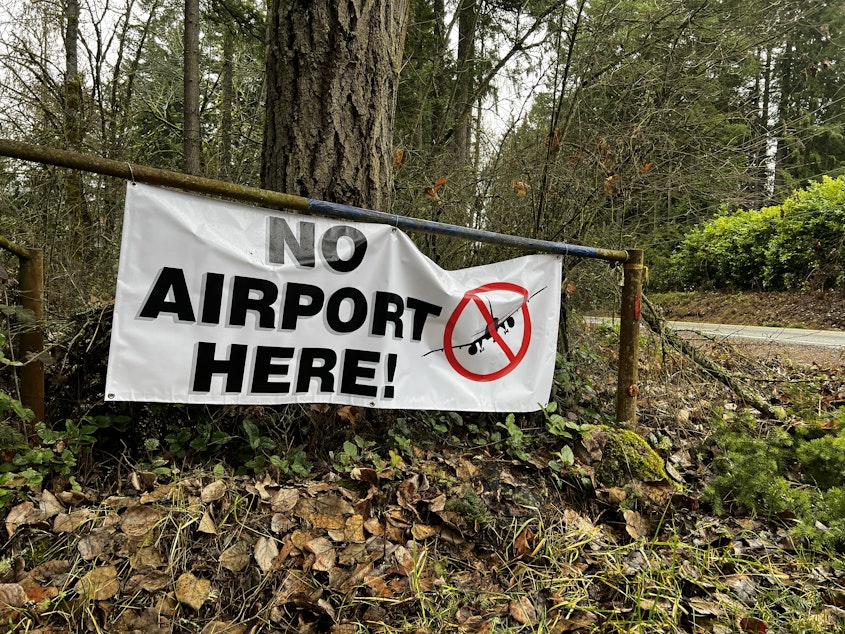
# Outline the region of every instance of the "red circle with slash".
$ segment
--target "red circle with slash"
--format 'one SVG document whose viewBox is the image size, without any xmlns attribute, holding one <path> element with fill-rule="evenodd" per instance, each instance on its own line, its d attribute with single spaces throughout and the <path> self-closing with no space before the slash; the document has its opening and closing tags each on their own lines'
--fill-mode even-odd
<svg viewBox="0 0 845 634">
<path fill-rule="evenodd" d="M 478 382 L 488 382 L 504 377 L 515 369 L 523 359 L 528 351 L 531 335 L 531 322 L 528 307 L 528 290 L 516 284 L 505 282 L 492 282 L 467 291 L 448 319 L 444 334 L 444 351 L 448 362 L 457 373 L 466 378 Z M 482 337 L 489 338 L 498 345 L 507 358 L 507 363 L 501 368 L 492 372 L 483 374 L 474 372 L 463 366 L 454 353 L 453 333 L 459 318 L 470 305 L 476 306 L 486 325 L 486 329 Z M 481 297 L 485 292 L 504 291 L 518 294 L 522 299 L 521 311 L 523 319 L 523 334 L 519 349 L 514 353 L 498 331 L 498 323 Z"/>
</svg>

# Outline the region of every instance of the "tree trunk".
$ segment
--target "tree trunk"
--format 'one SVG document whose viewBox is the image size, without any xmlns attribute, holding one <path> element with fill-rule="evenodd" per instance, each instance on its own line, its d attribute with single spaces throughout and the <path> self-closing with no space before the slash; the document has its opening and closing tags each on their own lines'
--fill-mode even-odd
<svg viewBox="0 0 845 634">
<path fill-rule="evenodd" d="M 66 148 L 80 152 L 82 144 L 82 90 L 78 66 L 79 15 L 80 7 L 78 0 L 66 0 L 65 9 L 66 24 L 65 35 L 64 121 Z M 91 225 L 84 196 L 81 172 L 74 170 L 69 170 L 65 179 L 65 192 L 70 221 L 77 245 L 87 244 L 91 237 L 87 235 Z"/>
<path fill-rule="evenodd" d="M 478 19 L 478 11 L 477 0 L 462 0 L 459 5 L 456 91 L 454 103 L 455 112 L 461 113 L 454 122 L 453 141 L 456 157 L 460 165 L 468 165 L 470 161 L 470 146 L 472 135 L 472 102 L 475 90 L 477 60 L 476 55 L 476 31 Z"/>
<path fill-rule="evenodd" d="M 261 179 L 263 188 L 387 211 L 390 207 L 393 182 L 392 163 L 392 139 L 396 94 L 409 6 L 408 0 L 273 0 L 267 18 L 267 96 Z"/>
<path fill-rule="evenodd" d="M 224 26 L 223 41 L 223 62 L 221 82 L 221 130 L 219 177 L 222 181 L 231 179 L 232 148 L 231 139 L 231 131 L 233 124 L 232 113 L 234 98 L 233 60 L 234 36 L 230 28 Z"/>
<path fill-rule="evenodd" d="M 184 88 L 183 161 L 183 168 L 186 174 L 198 175 L 200 171 L 201 141 L 199 105 L 199 0 L 185 0 L 184 17 L 184 71 L 183 84 Z"/>
</svg>

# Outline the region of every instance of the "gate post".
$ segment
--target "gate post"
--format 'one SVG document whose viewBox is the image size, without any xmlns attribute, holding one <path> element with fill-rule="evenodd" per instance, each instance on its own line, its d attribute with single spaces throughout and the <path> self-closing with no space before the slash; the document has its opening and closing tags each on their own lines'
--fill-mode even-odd
<svg viewBox="0 0 845 634">
<path fill-rule="evenodd" d="M 623 265 L 624 274 L 621 305 L 619 355 L 616 401 L 616 417 L 619 422 L 633 424 L 637 421 L 638 373 L 639 325 L 641 306 L 643 267 L 643 251 L 639 249 L 629 249 L 627 261 Z"/>
<path fill-rule="evenodd" d="M 45 412 L 45 389 L 44 364 L 40 359 L 32 358 L 27 361 L 27 357 L 38 355 L 42 352 L 44 347 L 43 324 L 44 313 L 43 308 L 44 280 L 43 255 L 42 249 L 27 249 L 27 258 L 19 255 L 20 271 L 21 302 L 23 308 L 31 310 L 35 319 L 35 327 L 21 335 L 19 359 L 24 362 L 21 371 L 21 403 L 34 412 L 34 422 L 44 421 Z"/>
</svg>

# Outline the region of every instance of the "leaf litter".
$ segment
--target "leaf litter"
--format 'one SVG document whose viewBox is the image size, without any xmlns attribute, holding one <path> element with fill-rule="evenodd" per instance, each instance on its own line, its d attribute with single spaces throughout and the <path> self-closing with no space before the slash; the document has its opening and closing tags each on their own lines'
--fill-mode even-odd
<svg viewBox="0 0 845 634">
<path fill-rule="evenodd" d="M 571 443 L 575 463 L 556 482 L 544 450 L 520 460 L 496 447 L 469 448 L 459 443 L 409 447 L 405 460 L 376 465 L 365 460 L 340 470 L 330 467 L 297 481 L 271 475 L 237 476 L 184 471 L 175 481 L 161 483 L 149 472 L 133 471 L 117 491 L 32 490 L 28 500 L 10 508 L 4 520 L 5 540 L 0 547 L 0 617 L 12 631 L 47 632 L 332 632 L 696 632 L 707 633 L 784 631 L 827 632 L 845 628 L 845 562 L 836 554 L 809 551 L 791 535 L 791 519 L 714 516 L 698 496 L 708 474 L 701 452 L 711 402 L 731 402 L 723 390 L 683 371 L 683 387 L 648 381 L 640 404 L 642 436 L 673 436 L 672 451 L 665 451 L 666 480 L 604 483 L 594 475 L 604 453 L 602 443 L 588 434 Z M 569 410 L 565 415 L 575 421 L 599 399 L 612 400 L 612 382 Z M 834 400 L 840 387 L 826 386 Z"/>
</svg>

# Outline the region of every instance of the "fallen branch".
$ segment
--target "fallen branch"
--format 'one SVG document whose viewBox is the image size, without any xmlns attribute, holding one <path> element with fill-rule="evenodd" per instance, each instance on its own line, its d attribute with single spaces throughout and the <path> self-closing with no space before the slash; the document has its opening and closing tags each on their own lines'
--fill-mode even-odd
<svg viewBox="0 0 845 634">
<path fill-rule="evenodd" d="M 743 402 L 752 407 L 768 418 L 781 421 L 786 419 L 786 412 L 783 407 L 770 405 L 762 396 L 743 385 L 734 374 L 703 353 L 681 337 L 666 325 L 666 321 L 659 315 L 650 301 L 644 295 L 642 298 L 646 308 L 642 313 L 642 318 L 653 331 L 675 349 L 689 357 L 709 374 L 731 389 Z"/>
</svg>

